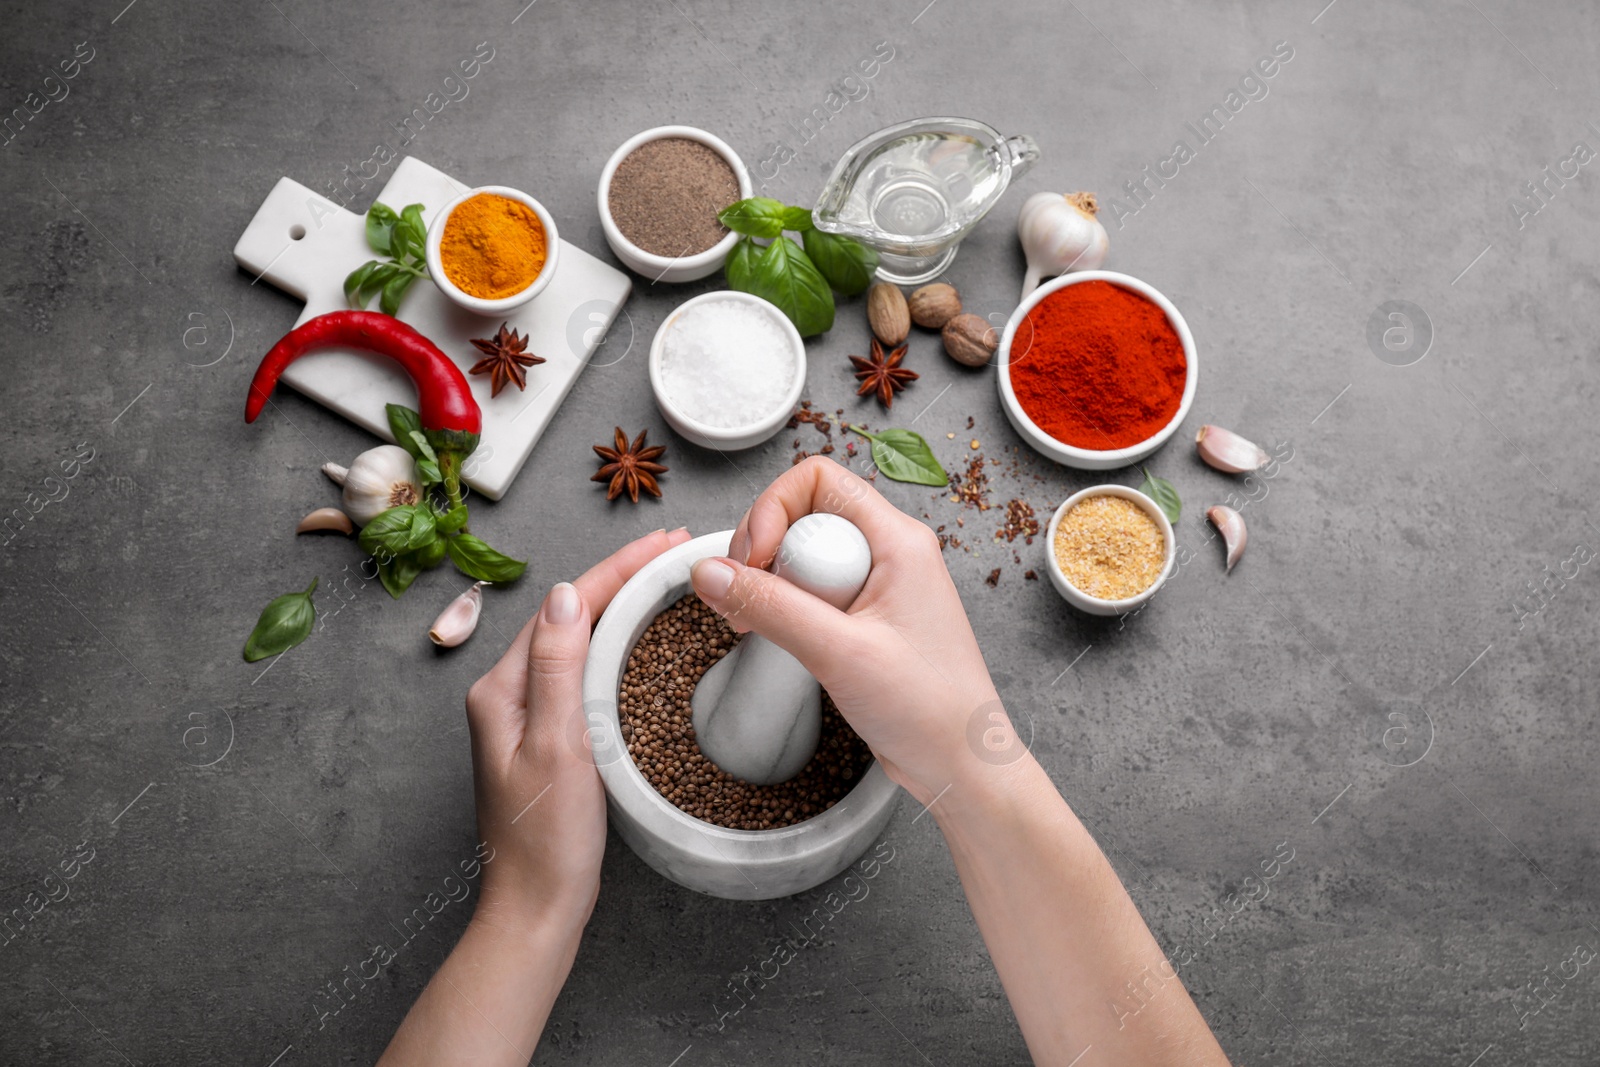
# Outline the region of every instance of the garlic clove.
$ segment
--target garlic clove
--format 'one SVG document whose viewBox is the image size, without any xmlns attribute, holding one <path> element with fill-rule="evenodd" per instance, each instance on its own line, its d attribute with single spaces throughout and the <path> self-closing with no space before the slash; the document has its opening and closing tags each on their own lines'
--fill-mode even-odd
<svg viewBox="0 0 1600 1067">
<path fill-rule="evenodd" d="M 481 615 L 482 601 L 481 587 L 486 583 L 480 581 L 475 583 L 465 592 L 455 598 L 437 618 L 428 632 L 429 638 L 437 645 L 443 647 L 456 647 L 466 641 L 474 631 Z"/>
<path fill-rule="evenodd" d="M 329 462 L 322 465 L 321 471 L 340 487 L 345 485 L 348 474 L 348 467 Z"/>
<path fill-rule="evenodd" d="M 1247 530 L 1242 516 L 1232 508 L 1219 505 L 1207 509 L 1206 517 L 1222 534 L 1226 548 L 1226 568 L 1229 574 L 1242 555 L 1247 543 Z"/>
<path fill-rule="evenodd" d="M 348 535 L 354 531 L 354 526 L 349 516 L 337 508 L 325 507 L 314 510 L 306 515 L 296 527 L 296 534 L 314 531 L 336 530 Z"/>
<path fill-rule="evenodd" d="M 1196 441 L 1201 458 L 1213 468 L 1230 473 L 1244 473 L 1260 469 L 1271 461 L 1271 457 L 1256 444 L 1228 430 L 1212 425 L 1203 425 L 1196 434 Z"/>
</svg>

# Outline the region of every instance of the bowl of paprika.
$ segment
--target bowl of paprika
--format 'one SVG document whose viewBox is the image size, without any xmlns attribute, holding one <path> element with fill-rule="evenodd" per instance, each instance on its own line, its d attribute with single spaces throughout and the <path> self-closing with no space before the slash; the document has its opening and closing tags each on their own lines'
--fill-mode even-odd
<svg viewBox="0 0 1600 1067">
<path fill-rule="evenodd" d="M 1161 292 L 1137 278 L 1111 271 L 1086 271 L 1064 275 L 1038 287 L 1014 311 L 999 342 L 997 375 L 1002 406 L 1013 427 L 1032 447 L 1054 461 L 1079 469 L 1110 470 L 1138 463 L 1159 449 L 1175 432 L 1190 410 L 1197 387 L 1198 367 L 1193 337 L 1181 313 Z"/>
<path fill-rule="evenodd" d="M 528 194 L 505 186 L 487 186 L 469 190 L 444 206 L 430 225 L 425 253 L 430 276 L 441 291 L 459 307 L 486 316 L 501 316 L 532 300 L 548 286 L 556 268 L 559 238 L 555 222 L 546 208 Z"/>
</svg>

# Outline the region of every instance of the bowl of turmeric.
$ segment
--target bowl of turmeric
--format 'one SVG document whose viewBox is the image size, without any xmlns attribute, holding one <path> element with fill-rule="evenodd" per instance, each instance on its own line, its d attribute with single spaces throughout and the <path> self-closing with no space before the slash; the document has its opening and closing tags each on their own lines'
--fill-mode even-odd
<svg viewBox="0 0 1600 1067">
<path fill-rule="evenodd" d="M 485 186 L 469 190 L 444 206 L 430 225 L 425 253 L 431 279 L 446 296 L 463 309 L 487 316 L 503 315 L 533 299 L 548 286 L 556 267 L 559 238 L 554 220 L 544 206 L 526 193 L 504 186 Z"/>
</svg>

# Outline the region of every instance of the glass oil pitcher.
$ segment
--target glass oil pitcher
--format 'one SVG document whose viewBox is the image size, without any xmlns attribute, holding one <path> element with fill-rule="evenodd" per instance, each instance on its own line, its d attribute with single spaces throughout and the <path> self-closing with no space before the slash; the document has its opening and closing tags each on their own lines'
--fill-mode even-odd
<svg viewBox="0 0 1600 1067">
<path fill-rule="evenodd" d="M 814 225 L 824 232 L 852 237 L 879 252 L 878 279 L 910 286 L 934 279 L 949 266 L 963 237 L 992 209 L 1012 179 L 1028 170 L 1039 157 L 1039 147 L 1030 136 L 1004 136 L 983 122 L 960 118 L 927 118 L 900 123 L 872 133 L 846 151 L 830 175 L 813 212 Z"/>
</svg>

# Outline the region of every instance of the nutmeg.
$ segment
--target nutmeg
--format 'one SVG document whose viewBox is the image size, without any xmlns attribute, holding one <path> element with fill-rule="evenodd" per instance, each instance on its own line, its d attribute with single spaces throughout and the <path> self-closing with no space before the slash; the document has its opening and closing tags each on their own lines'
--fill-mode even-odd
<svg viewBox="0 0 1600 1067">
<path fill-rule="evenodd" d="M 942 330 L 943 344 L 948 355 L 963 365 L 974 367 L 983 366 L 988 362 L 998 347 L 998 331 L 980 316 L 971 313 L 957 314 L 945 324 Z"/>
<path fill-rule="evenodd" d="M 953 286 L 945 283 L 933 283 L 915 290 L 908 299 L 908 309 L 911 320 L 921 327 L 932 329 L 941 329 L 953 318 L 961 313 L 962 305 L 958 292 Z"/>
<path fill-rule="evenodd" d="M 910 318 L 905 297 L 897 286 L 886 282 L 877 282 L 868 290 L 866 306 L 869 324 L 873 333 L 884 346 L 892 348 L 902 344 L 909 334 Z"/>
</svg>

